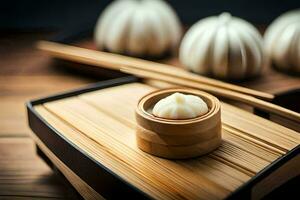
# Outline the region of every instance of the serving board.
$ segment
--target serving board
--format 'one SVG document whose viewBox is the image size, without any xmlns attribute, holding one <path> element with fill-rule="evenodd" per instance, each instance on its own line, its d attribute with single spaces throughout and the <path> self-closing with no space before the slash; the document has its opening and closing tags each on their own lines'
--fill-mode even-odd
<svg viewBox="0 0 300 200">
<path fill-rule="evenodd" d="M 30 102 L 27 106 L 28 110 L 29 125 L 35 133 L 37 144 L 53 154 L 52 159 L 57 158 L 68 169 L 93 192 L 100 194 L 105 198 L 113 199 L 121 196 L 142 199 L 180 199 L 185 198 L 190 199 L 259 198 L 289 179 L 299 175 L 300 134 L 294 131 L 242 110 L 238 108 L 222 102 L 222 144 L 218 149 L 209 154 L 198 158 L 186 160 L 169 160 L 149 155 L 136 147 L 134 110 L 138 100 L 144 95 L 154 90 L 169 86 L 150 82 L 145 83 L 134 77 L 127 77 L 94 85 L 87 88 Z M 274 181 L 274 172 L 281 179 Z M 80 186 L 77 190 L 84 196 Z"/>
</svg>

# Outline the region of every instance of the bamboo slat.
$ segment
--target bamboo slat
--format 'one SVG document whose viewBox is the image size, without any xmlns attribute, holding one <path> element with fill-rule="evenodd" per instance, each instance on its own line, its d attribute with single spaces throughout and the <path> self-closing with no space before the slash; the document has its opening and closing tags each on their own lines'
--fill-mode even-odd
<svg viewBox="0 0 300 200">
<path fill-rule="evenodd" d="M 148 155 L 137 148 L 135 138 L 135 124 L 134 110 L 139 98 L 157 88 L 141 83 L 132 83 L 83 94 L 77 96 L 47 103 L 35 107 L 38 113 L 57 130 L 94 159 L 97 160 L 127 181 L 153 197 L 160 199 L 179 199 L 183 198 L 194 199 L 222 199 L 232 192 L 276 159 L 300 143 L 300 137 L 298 133 L 224 103 L 222 103 L 223 140 L 221 147 L 209 154 L 195 159 L 174 161 Z M 258 126 L 252 125 L 257 122 Z"/>
</svg>

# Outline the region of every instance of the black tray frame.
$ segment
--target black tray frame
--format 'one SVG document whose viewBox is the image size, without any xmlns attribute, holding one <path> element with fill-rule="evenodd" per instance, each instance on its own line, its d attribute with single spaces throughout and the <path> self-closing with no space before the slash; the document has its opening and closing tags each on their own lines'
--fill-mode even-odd
<svg viewBox="0 0 300 200">
<path fill-rule="evenodd" d="M 35 134 L 58 158 L 84 181 L 89 185 L 97 192 L 107 199 L 119 199 L 119 197 L 133 199 L 152 199 L 149 195 L 124 180 L 99 162 L 92 158 L 80 149 L 56 130 L 35 111 L 34 106 L 49 102 L 74 96 L 89 92 L 119 85 L 142 81 L 138 78 L 133 76 L 124 77 L 100 82 L 87 87 L 72 91 L 48 97 L 30 101 L 26 104 L 27 108 L 29 126 Z M 300 152 L 300 145 L 299 145 L 283 156 L 278 159 L 258 173 L 248 181 L 227 197 L 227 199 L 251 199 L 251 190 L 255 185 L 284 164 L 296 156 L 299 156 Z"/>
</svg>

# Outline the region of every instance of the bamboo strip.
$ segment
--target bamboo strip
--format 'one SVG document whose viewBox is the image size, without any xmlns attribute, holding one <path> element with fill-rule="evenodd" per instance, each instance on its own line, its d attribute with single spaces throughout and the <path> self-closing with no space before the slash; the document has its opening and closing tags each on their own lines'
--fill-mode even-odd
<svg viewBox="0 0 300 200">
<path fill-rule="evenodd" d="M 209 155 L 204 158 L 200 158 L 196 160 L 182 161 L 176 161 L 193 172 L 195 176 L 199 175 L 203 175 L 203 173 L 210 179 L 215 182 L 221 185 L 227 189 L 231 191 L 233 191 L 251 177 L 246 173 L 227 165 L 223 162 L 219 162 L 219 161 L 212 158 L 213 157 Z M 250 175 L 253 176 L 253 174 Z"/>
<path fill-rule="evenodd" d="M 235 85 L 212 79 L 191 73 L 175 67 L 164 64 L 144 60 L 115 54 L 109 53 L 86 49 L 82 48 L 53 42 L 43 41 L 37 42 L 37 48 L 47 52 L 54 56 L 59 58 L 81 63 L 107 68 L 115 70 L 120 70 L 120 68 L 125 66 L 144 70 L 148 70 L 158 72 L 167 75 L 188 80 L 195 82 L 202 83 L 213 86 L 242 93 L 247 94 L 261 98 L 270 100 L 275 97 L 271 94 L 270 94 L 242 87 Z"/>
<path fill-rule="evenodd" d="M 278 149 L 265 143 L 256 141 L 256 140 L 251 137 L 242 134 L 238 131 L 233 131 L 227 127 L 224 123 L 222 128 L 224 133 L 223 136 L 224 140 L 228 140 L 228 142 L 232 143 L 236 146 L 246 151 L 254 152 L 252 150 L 253 147 L 256 151 L 260 151 L 258 150 L 261 149 L 261 152 L 256 156 L 260 156 L 264 159 L 268 159 L 266 160 L 271 161 L 277 158 L 286 153 L 286 152 L 278 150 Z"/>
<path fill-rule="evenodd" d="M 278 132 L 277 131 L 275 135 L 273 131 L 266 131 L 262 126 L 261 128 L 255 124 L 255 121 L 248 121 L 242 117 L 240 117 L 229 112 L 223 112 L 222 115 L 222 122 L 227 125 L 227 128 L 231 127 L 231 130 L 236 130 L 255 139 L 257 141 L 262 141 L 267 144 L 271 145 L 276 148 L 280 150 L 285 152 L 292 148 L 293 148 L 299 144 L 299 139 L 297 140 L 292 141 L 291 139 L 286 139 L 283 133 Z"/>
<path fill-rule="evenodd" d="M 224 140 L 228 143 L 238 148 L 250 153 L 253 152 L 257 152 L 256 156 L 268 162 L 272 162 L 273 161 L 282 155 L 283 154 L 275 153 L 273 151 L 263 147 L 244 139 L 242 139 L 224 128 L 223 129 L 223 140 Z"/>
<path fill-rule="evenodd" d="M 224 158 L 214 154 L 211 154 L 210 157 L 229 166 L 247 175 L 251 177 L 252 177 L 256 174 L 252 171 L 250 171 L 244 167 L 240 165 L 237 165 L 226 159 L 224 159 Z"/>
<path fill-rule="evenodd" d="M 279 134 L 280 132 L 280 136 L 290 140 L 292 141 L 296 141 L 300 139 L 300 135 L 295 131 L 287 128 L 276 123 L 270 122 L 269 120 L 253 115 L 248 115 L 248 119 L 251 121 L 255 122 L 255 126 L 258 126 L 268 132 L 272 132 L 272 134 Z M 237 108 L 231 105 L 222 103 L 224 104 L 221 105 L 230 113 L 230 111 L 234 112 L 236 109 Z M 243 116 L 244 114 L 249 112 L 240 109 L 240 116 Z"/>
<path fill-rule="evenodd" d="M 256 155 L 258 153 L 256 152 L 252 152 L 250 153 L 246 151 L 244 151 L 235 146 L 230 144 L 223 141 L 223 143 L 220 148 L 215 151 L 214 154 L 235 164 L 245 169 L 246 169 L 255 174 L 265 167 L 270 163 L 265 160 L 260 158 Z M 252 161 L 256 160 L 255 161 L 255 162 Z"/>
</svg>

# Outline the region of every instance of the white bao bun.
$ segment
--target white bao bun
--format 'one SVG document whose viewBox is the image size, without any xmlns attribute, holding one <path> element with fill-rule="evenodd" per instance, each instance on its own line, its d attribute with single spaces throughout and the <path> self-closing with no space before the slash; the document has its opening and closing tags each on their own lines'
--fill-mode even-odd
<svg viewBox="0 0 300 200">
<path fill-rule="evenodd" d="M 192 95 L 187 95 L 180 93 L 175 93 L 157 102 L 154 107 L 152 112 L 155 116 L 168 119 L 189 119 L 197 117 L 206 114 L 208 111 L 208 107 L 207 105 L 200 97 Z"/>
<path fill-rule="evenodd" d="M 214 16 L 202 19 L 190 28 L 184 37 L 180 47 L 179 56 L 182 63 L 186 68 L 196 73 L 205 75 L 209 74 L 214 76 L 214 77 L 226 79 L 241 79 L 253 76 L 259 74 L 264 63 L 264 56 L 262 44 L 262 37 L 255 27 L 246 21 L 242 19 L 232 16 L 228 13 L 223 13 L 218 16 Z"/>
<path fill-rule="evenodd" d="M 143 56 L 160 56 L 165 53 L 173 50 L 177 46 L 181 36 L 181 24 L 174 10 L 165 2 L 161 0 L 117 0 L 110 4 L 104 11 L 99 18 L 95 30 L 95 41 L 99 50 L 107 50 L 111 52 L 142 57 Z"/>
<path fill-rule="evenodd" d="M 264 36 L 265 47 L 269 60 L 268 60 L 270 64 L 274 64 L 277 68 L 288 71 L 300 72 L 300 9 L 288 12 L 278 17 L 268 28 Z"/>
</svg>

